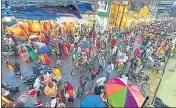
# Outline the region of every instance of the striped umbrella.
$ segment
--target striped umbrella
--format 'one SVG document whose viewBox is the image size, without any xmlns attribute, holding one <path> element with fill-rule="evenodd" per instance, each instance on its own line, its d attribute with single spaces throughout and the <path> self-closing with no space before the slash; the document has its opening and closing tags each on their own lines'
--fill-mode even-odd
<svg viewBox="0 0 176 108">
<path fill-rule="evenodd" d="M 144 102 L 144 99 L 140 91 L 139 87 L 134 84 L 126 79 L 122 78 L 114 77 L 105 84 L 106 94 L 108 99 L 108 103 L 112 105 L 114 107 L 133 107 L 138 108 L 136 107 L 141 107 Z"/>
</svg>

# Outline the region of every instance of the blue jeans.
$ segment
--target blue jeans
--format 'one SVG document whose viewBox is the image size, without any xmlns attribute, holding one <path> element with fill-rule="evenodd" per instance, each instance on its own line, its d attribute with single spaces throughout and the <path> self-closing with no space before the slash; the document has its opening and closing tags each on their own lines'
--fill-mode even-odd
<svg viewBox="0 0 176 108">
<path fill-rule="evenodd" d="M 106 80 L 108 81 L 110 77 L 111 73 L 107 72 L 106 73 Z"/>
<path fill-rule="evenodd" d="M 99 65 L 98 72 L 97 70 L 97 74 L 98 76 L 101 70 L 102 70 L 103 66 Z"/>
<path fill-rule="evenodd" d="M 85 88 L 85 86 L 81 86 L 80 84 L 80 90 L 79 95 L 84 96 Z"/>
</svg>

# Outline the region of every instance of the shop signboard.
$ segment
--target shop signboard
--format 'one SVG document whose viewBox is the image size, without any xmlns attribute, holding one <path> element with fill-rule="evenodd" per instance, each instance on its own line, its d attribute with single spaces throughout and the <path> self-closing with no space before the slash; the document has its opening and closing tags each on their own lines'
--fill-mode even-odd
<svg viewBox="0 0 176 108">
<path fill-rule="evenodd" d="M 98 15 L 101 17 L 109 17 L 109 13 L 105 12 L 98 12 Z"/>
</svg>

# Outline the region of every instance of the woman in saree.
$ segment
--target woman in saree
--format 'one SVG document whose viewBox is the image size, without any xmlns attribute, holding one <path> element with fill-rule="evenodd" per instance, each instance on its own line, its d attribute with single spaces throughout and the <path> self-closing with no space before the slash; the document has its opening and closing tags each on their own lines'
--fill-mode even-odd
<svg viewBox="0 0 176 108">
<path fill-rule="evenodd" d="M 73 48 L 73 51 L 72 62 L 75 62 L 77 60 L 78 56 L 78 47 L 76 43 L 75 44 Z"/>
<path fill-rule="evenodd" d="M 28 88 L 27 86 L 27 91 L 22 93 L 21 94 L 19 98 L 16 100 L 19 102 L 21 102 L 25 104 L 30 104 L 27 102 L 29 102 L 34 105 L 35 103 L 36 105 L 37 99 L 37 95 L 36 91 L 31 87 L 33 86 L 29 86 Z"/>
<path fill-rule="evenodd" d="M 23 61 L 29 63 L 30 61 L 29 56 L 25 47 L 22 48 L 22 46 L 18 51 L 19 54 Z"/>
<path fill-rule="evenodd" d="M 66 46 L 66 42 L 63 42 L 63 45 L 62 43 L 63 47 L 64 57 L 68 58 L 68 48 Z"/>
<path fill-rule="evenodd" d="M 64 82 L 65 94 L 68 94 L 68 101 L 69 103 L 73 103 L 74 101 L 74 89 L 72 85 L 67 81 Z"/>
</svg>

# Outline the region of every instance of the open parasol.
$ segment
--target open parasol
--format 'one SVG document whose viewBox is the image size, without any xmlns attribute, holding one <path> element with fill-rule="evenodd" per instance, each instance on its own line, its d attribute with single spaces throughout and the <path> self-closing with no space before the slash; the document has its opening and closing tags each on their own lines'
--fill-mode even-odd
<svg viewBox="0 0 176 108">
<path fill-rule="evenodd" d="M 106 106 L 106 105 L 103 101 L 101 97 L 98 95 L 88 95 L 81 101 L 80 106 L 81 108 L 90 107 L 94 108 L 98 107 L 105 108 Z"/>
<path fill-rule="evenodd" d="M 141 107 L 144 102 L 144 98 L 141 93 L 139 87 L 126 79 L 122 78 L 114 77 L 105 84 L 106 94 L 106 95 L 108 99 L 108 103 L 112 105 L 114 107 L 134 107 L 136 108 Z"/>
<path fill-rule="evenodd" d="M 87 41 L 83 41 L 81 45 L 83 49 L 84 48 L 88 48 L 89 47 L 89 43 Z"/>
<path fill-rule="evenodd" d="M 48 52 L 49 52 L 50 48 L 50 47 L 46 45 L 38 49 L 38 54 L 44 54 Z"/>
</svg>

